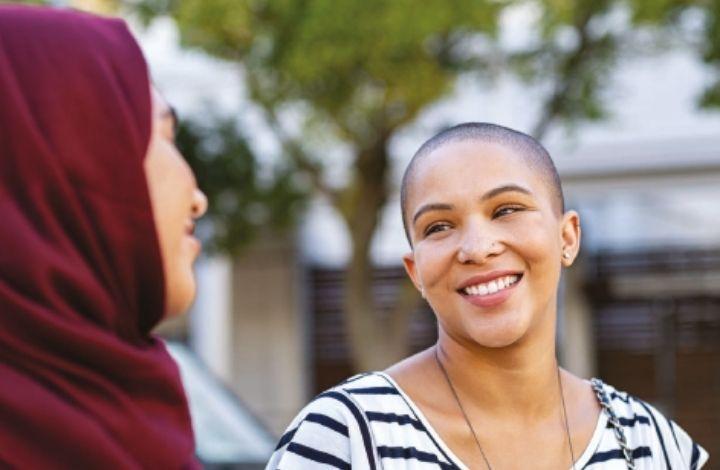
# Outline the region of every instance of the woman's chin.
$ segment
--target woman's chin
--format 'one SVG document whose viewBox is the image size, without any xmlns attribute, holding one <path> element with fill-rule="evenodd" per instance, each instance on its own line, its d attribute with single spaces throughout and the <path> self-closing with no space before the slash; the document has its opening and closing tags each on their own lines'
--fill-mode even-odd
<svg viewBox="0 0 720 470">
<path fill-rule="evenodd" d="M 520 335 L 514 335 L 509 334 L 505 335 L 482 335 L 479 337 L 472 337 L 473 341 L 478 345 L 484 348 L 491 349 L 501 349 L 509 347 L 518 342 L 522 336 Z"/>
<path fill-rule="evenodd" d="M 468 331 L 470 340 L 482 347 L 496 349 L 509 347 L 521 341 L 526 334 L 528 330 L 526 323 L 519 317 L 514 319 L 497 319 L 497 321 L 489 322 L 479 325 L 469 325 Z"/>
<path fill-rule="evenodd" d="M 196 283 L 193 275 L 189 275 L 186 279 L 172 283 L 167 286 L 166 306 L 166 317 L 173 317 L 181 315 L 188 311 L 195 299 L 196 293 Z"/>
</svg>

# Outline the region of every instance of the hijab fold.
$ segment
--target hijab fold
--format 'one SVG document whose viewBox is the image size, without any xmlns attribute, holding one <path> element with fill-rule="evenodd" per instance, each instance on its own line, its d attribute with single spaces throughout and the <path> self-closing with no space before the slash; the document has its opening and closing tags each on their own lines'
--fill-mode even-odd
<svg viewBox="0 0 720 470">
<path fill-rule="evenodd" d="M 151 131 L 151 105 L 149 77 L 142 53 L 123 22 L 77 12 L 36 7 L 0 5 L 0 465 L 22 468 L 195 468 L 190 418 L 178 371 L 162 342 L 150 335 L 151 328 L 162 318 L 164 309 L 163 268 L 143 166 Z"/>
</svg>

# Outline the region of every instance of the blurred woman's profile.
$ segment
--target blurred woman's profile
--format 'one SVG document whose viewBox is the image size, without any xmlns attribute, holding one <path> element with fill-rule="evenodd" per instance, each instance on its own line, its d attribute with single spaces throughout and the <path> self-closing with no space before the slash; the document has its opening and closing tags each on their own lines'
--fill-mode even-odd
<svg viewBox="0 0 720 470">
<path fill-rule="evenodd" d="M 438 133 L 419 148 L 405 171 L 401 188 L 401 212 L 411 251 L 403 259 L 407 273 L 436 315 L 438 330 L 437 344 L 382 371 L 360 374 L 318 396 L 293 420 L 268 464 L 267 470 L 338 468 L 400 470 L 434 468 L 449 469 L 694 469 L 702 467 L 709 456 L 683 429 L 647 403 L 596 379 L 584 380 L 561 368 L 556 357 L 556 332 L 559 284 L 562 270 L 571 266 L 580 252 L 580 214 L 566 209 L 560 179 L 548 152 L 531 136 L 491 123 L 464 123 Z"/>
<path fill-rule="evenodd" d="M 162 344 L 150 331 L 164 317 L 185 312 L 196 294 L 193 264 L 201 249 L 193 234 L 194 222 L 207 208 L 207 200 L 197 187 L 194 175 L 174 145 L 175 115 L 159 93 L 152 88 L 142 53 L 123 21 L 76 12 L 38 7 L 0 5 L 0 275 L 0 468 L 196 468 L 190 415 L 177 367 Z"/>
</svg>

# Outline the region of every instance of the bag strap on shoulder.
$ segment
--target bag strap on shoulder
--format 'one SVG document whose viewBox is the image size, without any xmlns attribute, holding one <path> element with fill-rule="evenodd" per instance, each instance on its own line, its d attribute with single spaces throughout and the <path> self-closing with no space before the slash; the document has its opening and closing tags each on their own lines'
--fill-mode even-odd
<svg viewBox="0 0 720 470">
<path fill-rule="evenodd" d="M 603 410 L 607 415 L 615 436 L 617 440 L 628 469 L 635 470 L 635 466 L 632 451 L 628 445 L 624 430 L 611 405 L 612 404 L 602 381 L 596 378 L 591 378 L 591 384 L 593 389 Z"/>
</svg>

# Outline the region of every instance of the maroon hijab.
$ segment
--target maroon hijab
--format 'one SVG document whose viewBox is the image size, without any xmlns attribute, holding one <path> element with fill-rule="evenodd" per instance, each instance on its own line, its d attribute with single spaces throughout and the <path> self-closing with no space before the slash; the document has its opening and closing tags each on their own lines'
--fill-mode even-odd
<svg viewBox="0 0 720 470">
<path fill-rule="evenodd" d="M 177 369 L 162 343 L 148 333 L 164 312 L 164 277 L 143 165 L 151 131 L 151 106 L 148 75 L 144 57 L 123 22 L 80 13 L 35 7 L 0 6 L 0 467 L 37 468 L 146 468 L 169 469 L 195 467 L 193 438 L 187 405 Z"/>
</svg>

